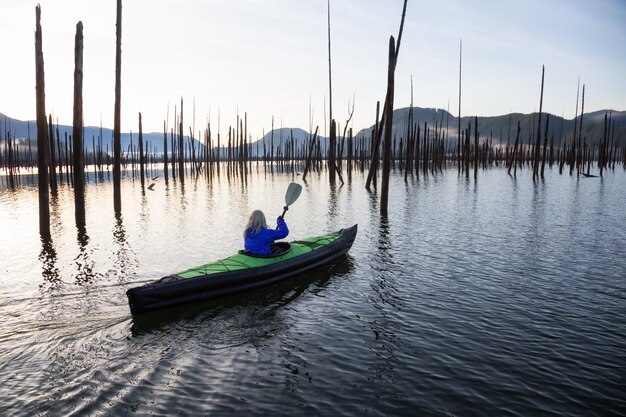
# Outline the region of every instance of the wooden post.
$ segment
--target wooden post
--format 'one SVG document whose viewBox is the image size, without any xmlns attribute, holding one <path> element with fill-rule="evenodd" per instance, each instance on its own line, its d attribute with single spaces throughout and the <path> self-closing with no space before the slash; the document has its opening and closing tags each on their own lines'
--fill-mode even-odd
<svg viewBox="0 0 626 417">
<path fill-rule="evenodd" d="M 46 118 L 45 103 L 44 63 L 43 56 L 41 20 L 41 10 L 40 5 L 36 5 L 36 26 L 35 39 L 36 61 L 36 105 L 38 150 L 37 154 L 38 162 L 38 184 L 39 206 L 39 225 L 40 235 L 45 238 L 50 238 L 50 233 L 49 195 L 48 186 L 48 163 L 46 150 L 48 146 L 48 131 Z"/>
<path fill-rule="evenodd" d="M 83 77 L 83 25 L 81 21 L 76 24 L 75 47 L 74 93 L 73 120 L 73 130 L 72 136 L 74 153 L 73 159 L 75 209 L 75 218 L 76 226 L 80 228 L 85 226 L 85 187 L 84 166 L 83 143 L 83 106 L 82 99 Z"/>
</svg>

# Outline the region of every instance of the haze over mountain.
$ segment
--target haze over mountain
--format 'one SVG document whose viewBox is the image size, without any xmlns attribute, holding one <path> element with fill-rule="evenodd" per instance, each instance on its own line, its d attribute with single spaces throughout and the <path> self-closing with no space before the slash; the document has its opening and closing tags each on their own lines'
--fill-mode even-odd
<svg viewBox="0 0 626 417">
<path fill-rule="evenodd" d="M 512 113 L 498 116 L 479 116 L 478 121 L 480 140 L 492 140 L 494 144 L 502 144 L 513 143 L 515 139 L 517 123 L 521 125 L 520 142 L 527 143 L 536 135 L 537 127 L 538 113 L 526 114 Z M 614 130 L 615 137 L 623 138 L 626 133 L 626 111 L 602 110 L 583 114 L 583 138 L 590 143 L 597 143 L 604 135 L 604 116 L 609 117 Z M 261 138 L 251 140 L 251 153 L 256 155 L 256 148 L 262 155 L 264 144 L 268 153 L 272 143 L 275 150 L 279 147 L 284 150 L 284 143 L 293 136 L 294 146 L 301 146 L 312 135 L 300 128 L 279 128 L 267 133 Z M 423 130 L 425 122 L 431 130 L 436 124 L 446 130 L 449 140 L 457 140 L 458 119 L 446 110 L 431 108 L 413 108 L 413 120 Z M 36 123 L 32 121 L 23 121 L 11 118 L 0 113 L 0 130 L 4 139 L 8 130 L 13 138 L 32 138 L 32 145 L 36 147 Z M 571 141 L 576 123 L 573 119 L 567 119 L 549 114 L 548 138 L 557 146 L 561 143 L 561 139 Z M 112 151 L 112 142 L 113 134 L 112 129 L 88 126 L 84 128 L 84 142 L 87 150 L 91 151 L 94 145 L 98 146 L 98 139 L 101 135 L 103 151 Z M 410 108 L 394 109 L 393 130 L 395 138 L 405 138 Z M 162 153 L 164 136 L 162 132 L 143 133 L 145 147 L 152 152 Z M 138 142 L 138 132 L 122 132 L 122 151 L 126 152 L 132 142 L 136 149 Z M 72 126 L 58 125 L 58 133 L 62 140 L 71 138 Z M 466 129 L 471 122 L 473 135 L 474 116 L 463 116 L 461 120 L 461 128 Z M 357 138 L 370 138 L 373 126 L 352 134 Z M 226 147 L 228 139 L 228 133 L 220 132 L 220 147 Z M 543 137 L 548 114 L 542 113 L 541 137 Z M 212 145 L 217 147 L 217 132 L 212 131 Z M 324 147 L 327 138 L 319 134 L 317 134 Z M 344 128 L 340 122 L 338 133 L 342 134 Z M 172 141 L 168 133 L 168 149 Z M 185 136 L 185 143 L 189 143 L 189 136 Z M 609 135 L 614 134 L 610 128 Z M 200 146 L 196 139 L 196 146 Z M 322 133 L 324 128 L 320 126 Z"/>
</svg>

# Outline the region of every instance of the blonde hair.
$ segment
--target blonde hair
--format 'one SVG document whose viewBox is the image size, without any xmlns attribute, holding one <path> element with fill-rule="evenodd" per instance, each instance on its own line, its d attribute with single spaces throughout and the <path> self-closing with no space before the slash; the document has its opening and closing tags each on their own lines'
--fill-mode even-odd
<svg viewBox="0 0 626 417">
<path fill-rule="evenodd" d="M 266 229 L 267 225 L 264 213 L 260 210 L 254 210 L 250 215 L 245 229 L 243 234 L 245 238 L 248 231 L 249 231 L 253 234 L 258 234 L 261 229 Z"/>
</svg>

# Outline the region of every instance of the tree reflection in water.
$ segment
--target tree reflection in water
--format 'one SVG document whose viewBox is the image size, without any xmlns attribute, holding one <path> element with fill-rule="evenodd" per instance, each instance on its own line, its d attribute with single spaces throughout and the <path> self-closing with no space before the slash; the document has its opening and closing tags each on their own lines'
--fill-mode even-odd
<svg viewBox="0 0 626 417">
<path fill-rule="evenodd" d="M 78 285 L 85 285 L 93 282 L 98 274 L 94 273 L 94 262 L 90 255 L 91 255 L 91 250 L 89 247 L 89 237 L 85 227 L 78 226 L 77 229 L 77 241 L 79 250 L 77 255 L 74 259 L 76 267 L 77 273 L 73 281 Z"/>
<path fill-rule="evenodd" d="M 41 287 L 48 285 L 52 288 L 56 288 L 60 286 L 62 282 L 57 265 L 57 254 L 51 237 L 42 236 L 40 239 L 41 241 L 41 250 L 38 258 L 42 265 L 42 275 L 44 283 L 39 286 Z"/>
<path fill-rule="evenodd" d="M 134 280 L 134 276 L 136 272 L 137 262 L 134 251 L 132 249 L 127 239 L 126 233 L 121 212 L 115 215 L 115 224 L 113 230 L 113 234 L 116 246 L 116 249 L 114 253 L 115 259 L 115 269 L 110 271 L 110 274 L 117 275 L 117 282 L 121 284 L 129 282 Z"/>
</svg>

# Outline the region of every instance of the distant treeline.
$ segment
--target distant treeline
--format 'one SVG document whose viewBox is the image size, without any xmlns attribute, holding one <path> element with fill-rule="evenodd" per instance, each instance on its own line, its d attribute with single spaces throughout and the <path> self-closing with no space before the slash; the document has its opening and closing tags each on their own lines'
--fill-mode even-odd
<svg viewBox="0 0 626 417">
<path fill-rule="evenodd" d="M 539 113 L 526 114 L 513 113 L 499 116 L 478 117 L 480 140 L 489 140 L 495 145 L 512 144 L 515 139 L 513 131 L 519 120 L 522 128 L 522 143 L 533 143 Z M 597 144 L 603 134 L 605 113 L 610 115 L 616 136 L 621 137 L 626 136 L 626 111 L 603 110 L 584 114 L 584 123 L 582 135 L 587 138 L 589 144 Z M 22 150 L 29 147 L 29 137 L 31 148 L 36 148 L 37 136 L 34 121 L 22 121 L 10 118 L 0 113 L 0 137 L 5 138 L 7 134 L 16 139 Z M 413 120 L 419 124 L 426 122 L 431 125 L 438 124 L 446 132 L 448 137 L 453 138 L 457 136 L 458 119 L 447 111 L 440 109 L 415 107 L 413 111 Z M 251 155 L 257 156 L 256 149 L 257 141 L 260 149 L 271 146 L 270 142 L 273 136 L 277 147 L 281 141 L 294 139 L 294 146 L 302 146 L 311 134 L 299 128 L 280 128 L 271 130 L 261 138 L 255 139 L 248 138 L 251 148 Z M 560 148 L 566 146 L 566 142 L 573 137 L 576 126 L 575 119 L 566 119 L 550 114 L 551 122 L 548 132 L 548 137 L 554 137 L 556 147 Z M 93 152 L 94 146 L 98 153 L 98 143 L 102 143 L 103 148 L 112 150 L 113 130 L 99 127 L 85 127 L 83 136 L 86 152 Z M 406 129 L 410 108 L 402 108 L 394 111 L 393 133 L 395 137 L 406 137 Z M 163 151 L 163 133 L 143 133 L 143 139 L 152 152 L 160 155 Z M 138 132 L 128 132 L 121 135 L 122 149 L 127 149 L 132 144 L 137 144 Z M 55 125 L 60 137 L 71 136 L 73 126 Z M 371 127 L 358 131 L 356 138 L 371 136 Z M 461 126 L 465 126 L 474 120 L 474 116 L 461 117 Z M 321 148 L 327 149 L 328 138 L 320 134 Z M 190 136 L 186 135 L 183 140 L 189 147 Z M 221 151 L 225 156 L 228 150 L 223 146 Z M 195 139 L 197 148 L 204 145 Z"/>
<path fill-rule="evenodd" d="M 515 115 L 501 116 L 507 119 L 506 141 L 497 141 L 488 126 L 481 125 L 481 118 L 463 118 L 461 135 L 451 128 L 452 118 L 448 112 L 433 111 L 429 114 L 438 116 L 432 121 L 418 121 L 419 111 L 413 113 L 407 109 L 407 119 L 401 118 L 405 109 L 401 108 L 390 146 L 390 157 L 406 175 L 434 173 L 449 167 L 463 172 L 496 166 L 506 166 L 514 176 L 517 170 L 530 166 L 543 176 L 544 165 L 557 165 L 560 173 L 591 175 L 591 165 L 600 170 L 620 164 L 626 167 L 626 136 L 614 116 L 623 117 L 623 113 L 605 112 L 602 118 L 601 131 L 596 127 L 580 129 L 580 122 L 570 133 L 566 128 L 568 121 L 544 113 L 540 129 L 532 114 L 520 118 Z M 165 129 L 159 136 L 159 148 L 141 134 L 129 136 L 129 143 L 122 148 L 121 163 L 128 175 L 142 179 L 160 170 L 166 178 L 204 172 L 208 175 L 222 163 L 227 163 L 226 170 L 245 174 L 253 163 L 265 162 L 267 170 L 294 171 L 298 160 L 304 163 L 303 179 L 309 171 L 319 171 L 330 163 L 327 139 L 314 134 L 309 134 L 299 129 L 273 129 L 261 140 L 250 142 L 246 139 L 246 127 L 242 120 L 238 120 L 237 127 L 230 127 L 224 136 L 212 133 L 210 124 L 197 133 L 202 140 L 180 135 L 183 129 Z M 362 131 L 355 137 L 350 129 L 344 129 L 337 139 L 334 165 L 342 183 L 345 166 L 349 177 L 354 169 L 370 171 L 370 179 L 376 183 L 376 172 L 382 157 L 381 153 L 372 154 L 375 129 Z M 9 127 L 0 138 L 0 174 L 9 175 L 9 187 L 14 184 L 14 177 L 21 173 L 32 173 L 37 164 L 36 143 L 32 140 L 15 139 Z M 74 165 L 71 135 L 62 131 L 60 126 L 49 124 L 50 154 L 49 172 L 52 183 L 62 182 L 73 183 Z M 98 135 L 85 140 L 83 167 L 98 174 L 97 179 L 108 180 L 113 161 L 110 143 L 103 128 Z M 596 113 L 585 115 L 592 123 Z M 540 142 L 535 140 L 535 132 L 541 132 Z M 399 123 L 405 123 L 404 129 L 399 129 Z M 492 119 L 491 126 L 497 126 Z"/>
</svg>

